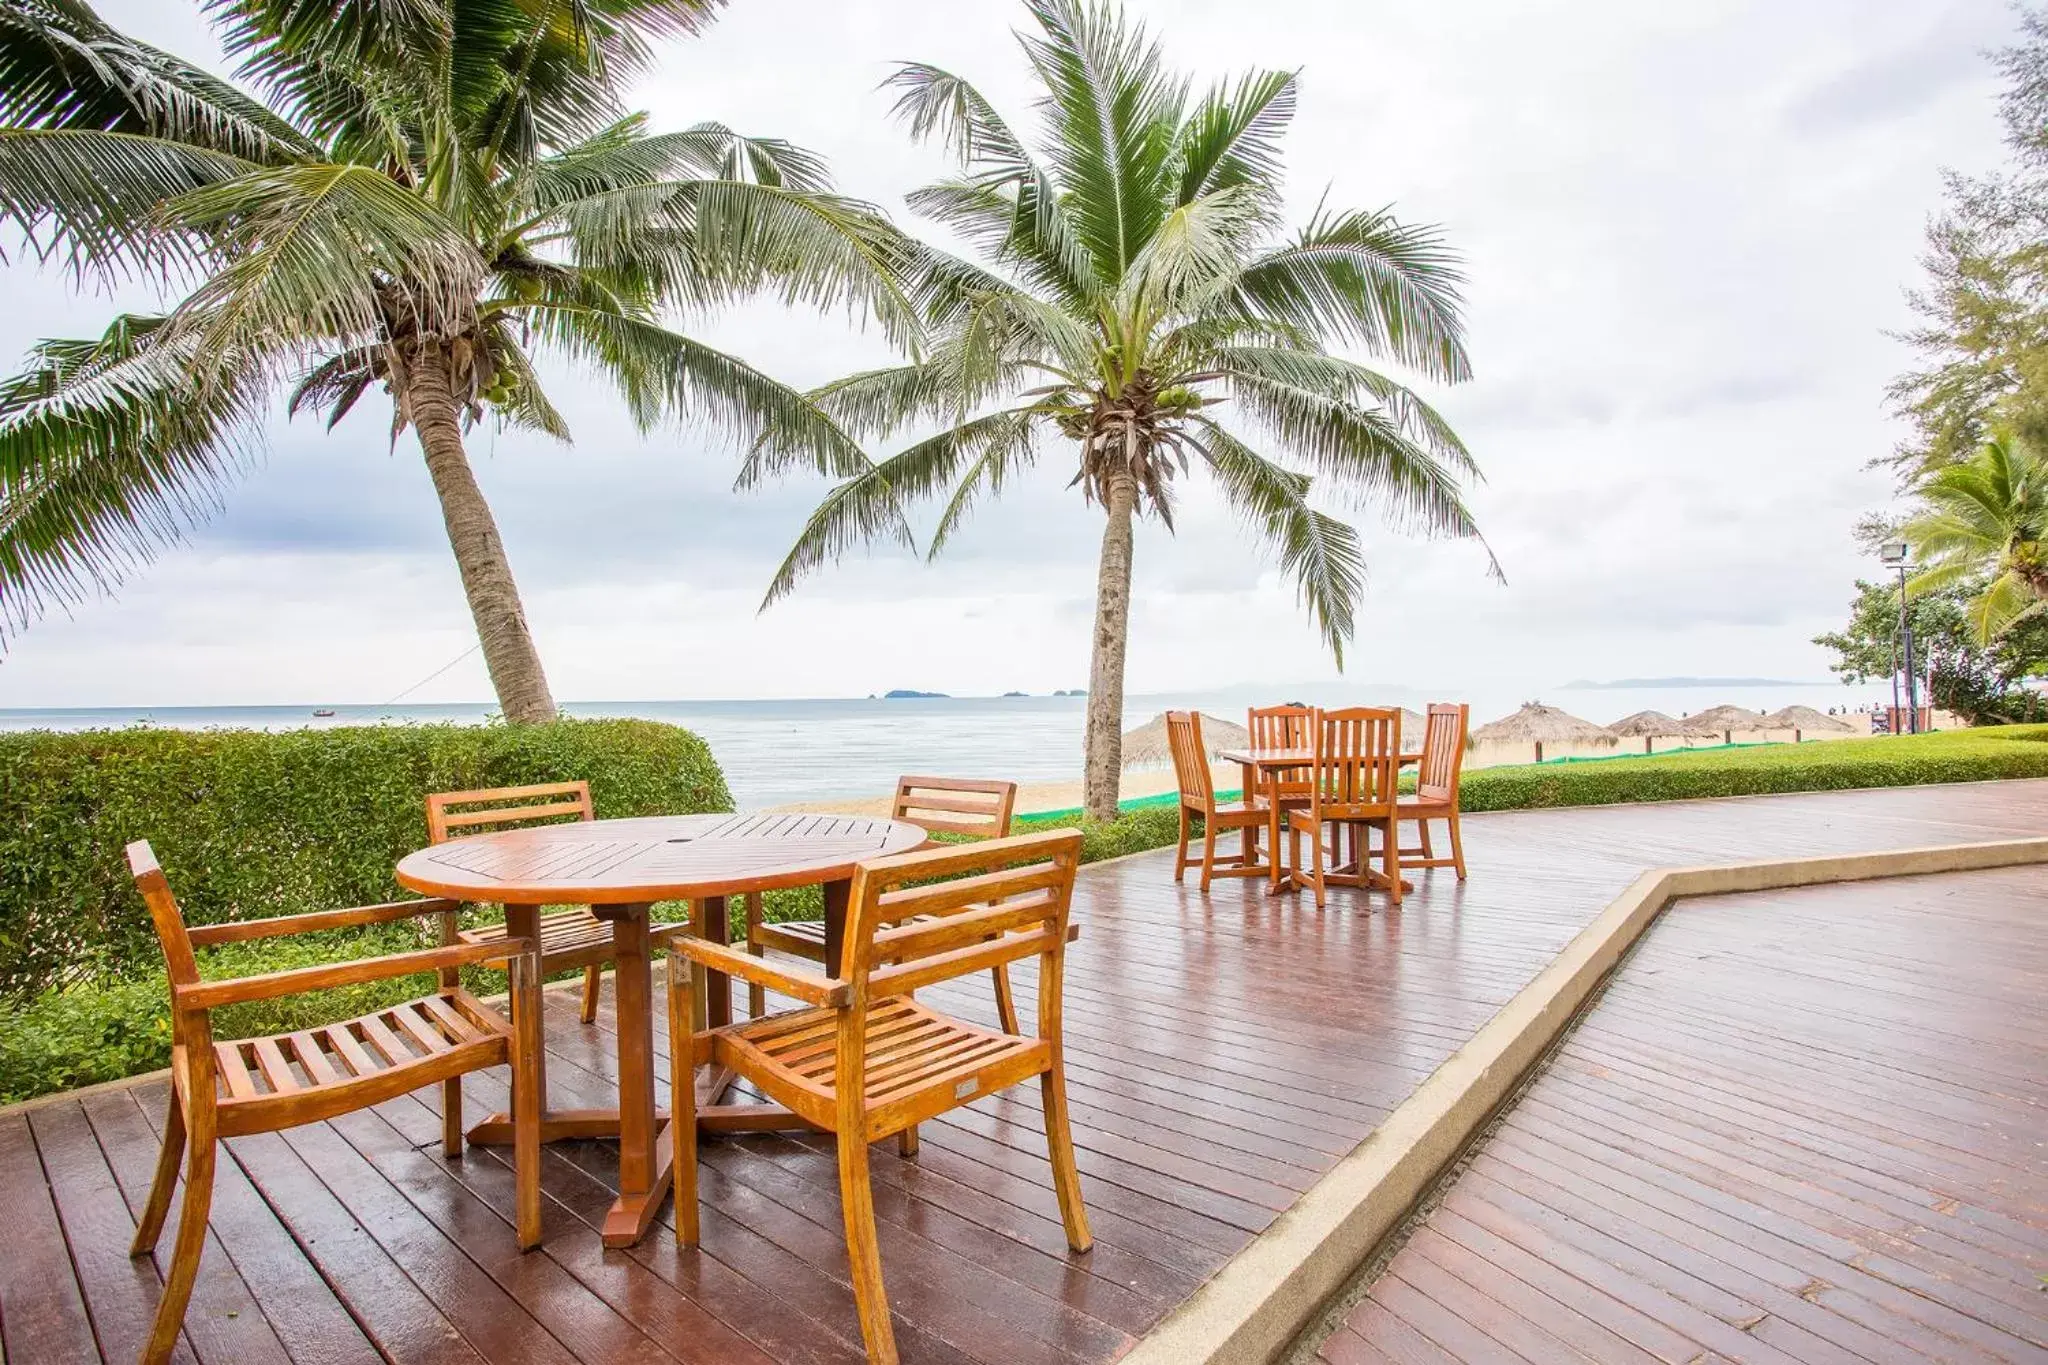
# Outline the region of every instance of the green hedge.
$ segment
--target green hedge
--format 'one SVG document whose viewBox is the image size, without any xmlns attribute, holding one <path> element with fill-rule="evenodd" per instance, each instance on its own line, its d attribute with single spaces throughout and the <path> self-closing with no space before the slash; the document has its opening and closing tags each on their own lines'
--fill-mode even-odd
<svg viewBox="0 0 2048 1365">
<path fill-rule="evenodd" d="M 707 746 L 688 730 L 647 720 L 564 720 L 541 726 L 408 725 L 280 732 L 130 730 L 0 734 L 0 999 L 17 999 L 63 984 L 130 975 L 161 963 L 153 929 L 126 870 L 122 846 L 136 838 L 150 839 L 191 923 L 207 923 L 382 901 L 404 894 L 391 877 L 396 860 L 425 843 L 424 797 L 433 791 L 588 778 L 600 816 L 730 810 L 731 796 Z"/>
<path fill-rule="evenodd" d="M 1886 787 L 1999 779 L 2048 777 L 2048 725 L 1967 729 L 1916 736 L 1879 737 L 1758 746 L 1480 769 L 1464 775 L 1460 801 L 1467 812 L 1592 805 Z"/>
</svg>

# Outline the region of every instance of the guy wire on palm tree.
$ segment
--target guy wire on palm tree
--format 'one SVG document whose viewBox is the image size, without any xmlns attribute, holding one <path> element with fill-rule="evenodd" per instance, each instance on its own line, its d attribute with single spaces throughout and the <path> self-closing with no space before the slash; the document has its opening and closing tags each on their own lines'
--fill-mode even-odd
<svg viewBox="0 0 2048 1365">
<path fill-rule="evenodd" d="M 830 193 L 820 161 L 783 141 L 743 137 L 713 122 L 662 134 L 619 106 L 621 83 L 646 66 L 653 40 L 696 32 L 721 0 L 319 0 L 207 0 L 240 85 L 109 28 L 84 0 L 0 0 L 0 216 L 40 259 L 63 262 L 81 284 L 145 280 L 174 302 L 160 314 L 118 317 L 99 338 L 45 342 L 22 374 L 0 384 L 0 627 L 23 628 L 53 603 L 82 601 L 214 508 L 223 486 L 259 456 L 275 396 L 289 384 L 289 409 L 323 412 L 331 428 L 374 386 L 391 395 L 391 440 L 412 428 L 429 469 L 502 713 L 511 721 L 548 720 L 556 711 L 494 518 L 469 466 L 464 434 L 485 420 L 569 440 L 568 427 L 539 384 L 534 358 L 552 354 L 608 377 L 643 430 L 685 416 L 748 439 L 772 421 L 783 443 L 823 467 L 855 472 L 861 452 L 798 395 L 737 359 L 663 326 L 664 309 L 703 309 L 763 290 L 792 303 L 849 305 L 907 344 L 918 318 L 899 286 L 901 240 L 872 207 Z"/>
<path fill-rule="evenodd" d="M 817 567 L 875 538 L 912 543 L 910 505 L 946 495 L 927 548 L 936 557 L 981 496 L 998 494 L 1053 446 L 1075 451 L 1072 485 L 1104 513 L 1086 729 L 1085 808 L 1094 819 L 1115 817 L 1135 517 L 1151 514 L 1171 531 L 1181 477 L 1203 469 L 1254 535 L 1272 548 L 1341 666 L 1366 576 L 1359 534 L 1342 513 L 1373 504 L 1399 524 L 1434 534 L 1477 537 L 1461 486 L 1478 472 L 1462 441 L 1420 395 L 1387 374 L 1333 352 L 1347 346 L 1443 383 L 1467 378 L 1456 261 L 1435 233 L 1380 212 L 1319 210 L 1292 236 L 1284 235 L 1280 143 L 1296 104 L 1295 74 L 1257 71 L 1199 93 L 1164 64 L 1157 46 L 1113 6 L 1027 0 L 1036 31 L 1018 35 L 1039 86 L 1042 133 L 1035 151 L 965 79 L 927 64 L 904 64 L 887 82 L 914 137 L 937 140 L 960 161 L 961 173 L 911 194 L 910 207 L 955 230 L 986 257 L 986 266 L 927 250 L 910 288 L 925 312 L 926 338 L 907 363 L 848 376 L 808 395 L 854 439 L 882 441 L 908 428 L 940 430 L 840 480 L 813 514 L 768 590 L 771 604 Z M 799 467 L 833 474 L 806 433 L 769 430 L 742 471 L 742 486 Z"/>
</svg>

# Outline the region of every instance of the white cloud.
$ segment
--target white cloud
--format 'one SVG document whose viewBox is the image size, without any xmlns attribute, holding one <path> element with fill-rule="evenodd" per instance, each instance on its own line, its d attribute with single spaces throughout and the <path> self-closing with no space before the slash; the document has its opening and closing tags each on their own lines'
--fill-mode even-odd
<svg viewBox="0 0 2048 1365">
<path fill-rule="evenodd" d="M 1880 392 L 1909 357 L 1893 340 L 1943 164 L 1978 169 L 1996 160 L 1995 78 L 1979 55 L 2011 27 L 2003 0 L 1920 3 L 1472 3 L 1456 6 L 1265 0 L 1254 23 L 1222 0 L 1133 2 L 1182 65 L 1218 77 L 1254 63 L 1302 68 L 1305 94 L 1288 150 L 1292 203 L 1381 204 L 1441 225 L 1467 257 L 1475 382 L 1440 396 L 1489 475 L 1474 502 L 1510 581 L 1492 584 L 1474 547 L 1410 542 L 1364 520 L 1374 571 L 1350 675 L 1419 684 L 1693 672 L 1820 676 L 1825 660 L 1806 640 L 1838 619 L 1859 566 L 1847 529 L 1891 490 L 1863 465 L 1898 439 Z M 556 382 L 580 443 L 478 439 L 479 475 L 498 512 L 560 698 L 860 694 L 900 685 L 970 693 L 1083 685 L 1098 522 L 1065 485 L 1064 456 L 1051 452 L 1038 479 L 981 511 L 946 560 L 929 568 L 887 549 L 808 584 L 793 601 L 757 616 L 759 593 L 818 489 L 803 483 L 744 498 L 728 490 L 735 455 L 701 431 L 640 438 L 604 391 L 568 374 Z M 472 639 L 425 476 L 407 441 L 393 454 L 371 404 L 330 437 L 308 422 L 279 428 L 276 455 L 188 545 L 137 573 L 115 598 L 32 627 L 0 662 L 0 705 L 383 700 L 455 657 Z M 1009 34 L 1021 7 L 953 0 L 738 0 L 705 38 L 675 47 L 639 96 L 665 127 L 712 116 L 826 152 L 844 189 L 890 204 L 939 167 L 890 123 L 877 83 L 900 57 L 959 68 L 1021 118 L 1031 95 Z M 1328 679 L 1334 671 L 1291 594 L 1209 494 L 1193 492 L 1178 537 L 1141 531 L 1130 685 L 1137 690 Z M 762 305 L 701 324 L 699 333 L 791 381 L 814 382 L 882 358 L 882 346 L 843 324 Z M 0 355 L 93 326 L 110 308 L 19 261 L 8 267 Z M 181 52 L 212 54 L 194 5 L 105 0 L 107 17 Z M 472 658 L 414 695 L 427 700 L 486 698 L 483 669 Z"/>
</svg>

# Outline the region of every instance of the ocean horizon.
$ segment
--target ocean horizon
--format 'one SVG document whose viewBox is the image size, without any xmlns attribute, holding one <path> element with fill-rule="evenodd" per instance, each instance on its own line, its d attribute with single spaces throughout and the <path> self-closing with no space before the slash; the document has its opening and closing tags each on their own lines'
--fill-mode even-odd
<svg viewBox="0 0 2048 1365">
<path fill-rule="evenodd" d="M 741 809 L 883 794 L 905 773 L 1000 776 L 1026 783 L 1069 780 L 1080 776 L 1085 696 L 1037 696 L 599 701 L 563 703 L 563 711 L 575 717 L 640 717 L 682 725 L 704 737 L 720 764 Z M 1886 687 L 1742 680 L 1704 686 L 1563 686 L 1537 690 L 1497 685 L 1475 691 L 1375 684 L 1250 685 L 1174 693 L 1140 693 L 1126 696 L 1125 729 L 1136 727 L 1165 709 L 1190 707 L 1240 721 L 1246 706 L 1298 701 L 1319 705 L 1389 704 L 1415 708 L 1452 696 L 1472 703 L 1475 726 L 1538 696 L 1603 725 L 1645 708 L 1679 715 L 1730 702 L 1766 712 L 1794 704 L 1841 710 L 1889 701 Z M 284 705 L 0 708 L 0 731 L 118 729 L 141 725 L 186 729 L 233 728 L 276 730 L 372 724 L 483 724 L 496 713 L 495 703 L 404 703 L 382 706 L 335 702 Z"/>
</svg>

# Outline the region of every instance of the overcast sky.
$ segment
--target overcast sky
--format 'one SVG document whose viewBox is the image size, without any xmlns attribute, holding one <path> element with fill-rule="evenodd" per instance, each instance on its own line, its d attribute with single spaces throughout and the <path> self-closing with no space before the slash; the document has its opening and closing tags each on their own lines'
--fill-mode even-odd
<svg viewBox="0 0 2048 1365">
<path fill-rule="evenodd" d="M 1206 79 L 1254 64 L 1302 69 L 1301 105 L 1285 150 L 1297 220 L 1321 198 L 1439 224 L 1467 262 L 1472 381 L 1439 396 L 1488 476 L 1472 500 L 1509 583 L 1490 582 L 1474 546 L 1409 540 L 1365 519 L 1372 578 L 1346 677 L 1429 687 L 1679 674 L 1825 678 L 1827 656 L 1807 641 L 1841 621 L 1860 563 L 1849 528 L 1892 495 L 1888 478 L 1863 467 L 1899 439 L 1881 392 L 1910 356 L 1895 340 L 1942 166 L 1978 171 L 1997 163 L 1996 79 L 1981 55 L 2014 28 L 2002 0 L 1700 0 L 1451 0 L 1131 0 L 1178 64 Z M 696 430 L 639 436 L 602 386 L 566 371 L 552 380 L 577 444 L 477 432 L 471 452 L 498 516 L 558 700 L 862 695 L 900 685 L 963 694 L 1084 686 L 1099 519 L 1070 491 L 1063 459 L 982 512 L 936 566 L 893 552 L 848 562 L 761 616 L 759 594 L 821 486 L 733 494 L 734 449 Z M 110 599 L 51 616 L 13 640 L 0 664 L 0 706 L 384 702 L 459 655 L 475 640 L 428 481 L 411 437 L 388 450 L 385 410 L 368 400 L 334 433 L 277 420 L 271 457 L 186 544 L 140 570 Z M 841 188 L 901 211 L 901 194 L 942 171 L 936 152 L 907 144 L 875 87 L 898 59 L 930 60 L 971 76 L 1021 124 L 1031 95 L 1011 33 L 1024 11 L 1002 0 L 736 0 L 706 36 L 672 47 L 636 98 L 665 129 L 712 117 L 826 153 Z M 1335 669 L 1275 568 L 1209 495 L 1192 494 L 1177 536 L 1141 527 L 1128 684 L 1136 692 L 1335 679 Z M 683 324 L 784 379 L 808 385 L 888 358 L 878 339 L 766 305 Z M 6 268 L 0 363 L 10 367 L 38 337 L 96 332 L 114 305 L 20 262 Z M 189 0 L 99 0 L 103 15 L 140 36 L 218 66 L 208 31 Z M 413 700 L 484 701 L 491 691 L 474 657 L 412 694 Z"/>
</svg>

